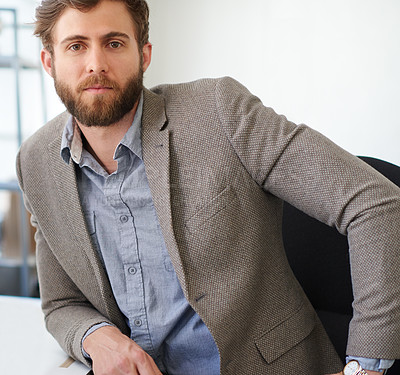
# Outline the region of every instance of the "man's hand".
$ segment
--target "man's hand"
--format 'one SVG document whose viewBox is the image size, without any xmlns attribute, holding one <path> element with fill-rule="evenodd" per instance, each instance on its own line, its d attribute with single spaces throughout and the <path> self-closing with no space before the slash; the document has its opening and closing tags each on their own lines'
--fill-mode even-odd
<svg viewBox="0 0 400 375">
<path fill-rule="evenodd" d="M 117 328 L 110 326 L 105 326 L 98 329 L 85 338 L 83 348 L 90 356 L 93 362 L 93 369 L 94 375 L 162 375 L 152 358 L 133 341 L 121 333 Z"/>
</svg>

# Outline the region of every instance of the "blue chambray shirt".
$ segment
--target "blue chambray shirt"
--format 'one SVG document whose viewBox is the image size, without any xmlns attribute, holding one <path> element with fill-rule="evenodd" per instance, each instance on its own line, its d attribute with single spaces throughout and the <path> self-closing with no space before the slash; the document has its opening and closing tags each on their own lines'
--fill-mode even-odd
<svg viewBox="0 0 400 375">
<path fill-rule="evenodd" d="M 79 166 L 77 176 L 79 193 L 82 206 L 92 240 L 101 258 L 110 281 L 115 298 L 131 330 L 131 338 L 154 359 L 161 372 L 177 375 L 211 375 L 220 373 L 219 354 L 215 343 L 208 329 L 186 300 L 167 252 L 150 191 L 142 158 L 141 135 L 141 124 L 143 101 L 142 96 L 132 125 L 115 150 L 114 159 L 118 161 L 117 171 L 109 175 L 90 153 L 83 149 L 80 130 L 71 117 L 65 127 L 62 139 L 61 155 L 65 162 L 69 162 L 70 158 Z"/>
</svg>

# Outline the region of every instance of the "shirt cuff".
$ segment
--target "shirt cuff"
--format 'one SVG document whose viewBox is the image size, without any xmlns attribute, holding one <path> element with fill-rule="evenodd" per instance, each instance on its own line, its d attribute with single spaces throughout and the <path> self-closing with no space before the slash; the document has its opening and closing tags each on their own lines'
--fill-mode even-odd
<svg viewBox="0 0 400 375">
<path fill-rule="evenodd" d="M 82 339 L 81 344 L 81 350 L 84 357 L 88 359 L 91 359 L 90 355 L 84 350 L 83 345 L 84 340 L 92 333 L 98 329 L 104 326 L 110 326 L 110 324 L 105 322 L 101 322 L 103 323 L 99 323 L 91 327 L 85 334 Z"/>
<path fill-rule="evenodd" d="M 347 363 L 352 360 L 356 360 L 360 365 L 363 369 L 373 371 L 382 371 L 386 370 L 392 366 L 394 364 L 395 360 L 380 359 L 374 359 L 361 357 L 351 356 L 347 356 L 346 359 L 346 363 Z"/>
</svg>

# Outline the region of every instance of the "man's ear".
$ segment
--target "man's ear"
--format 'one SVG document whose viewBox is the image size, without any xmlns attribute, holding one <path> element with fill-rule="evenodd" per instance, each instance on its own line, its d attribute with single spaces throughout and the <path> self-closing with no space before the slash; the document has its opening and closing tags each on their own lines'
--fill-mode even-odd
<svg viewBox="0 0 400 375">
<path fill-rule="evenodd" d="M 152 52 L 152 44 L 148 42 L 143 47 L 142 54 L 143 58 L 143 62 L 142 69 L 143 67 L 143 72 L 145 72 L 149 66 L 151 62 Z"/>
<path fill-rule="evenodd" d="M 41 61 L 44 69 L 50 76 L 54 78 L 52 72 L 52 63 L 53 63 L 52 59 L 53 59 L 52 55 L 47 49 L 43 48 L 41 51 Z"/>
</svg>

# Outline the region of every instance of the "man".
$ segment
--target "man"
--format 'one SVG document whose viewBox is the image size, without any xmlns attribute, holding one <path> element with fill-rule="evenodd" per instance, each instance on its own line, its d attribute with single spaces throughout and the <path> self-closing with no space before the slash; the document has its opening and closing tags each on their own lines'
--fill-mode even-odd
<svg viewBox="0 0 400 375">
<path fill-rule="evenodd" d="M 399 188 L 307 126 L 297 126 L 271 111 L 233 79 L 202 80 L 186 84 L 161 86 L 150 91 L 142 88 L 142 77 L 150 63 L 152 47 L 148 40 L 148 9 L 144 0 L 44 0 L 37 10 L 36 33 L 45 45 L 41 55 L 44 68 L 54 79 L 56 90 L 69 111 L 52 120 L 22 145 L 17 162 L 19 181 L 36 229 L 37 258 L 43 308 L 48 329 L 68 354 L 93 366 L 94 375 L 111 374 L 339 374 L 343 367 L 313 310 L 290 269 L 285 256 L 281 236 L 282 198 L 349 235 L 355 298 L 348 350 L 370 374 L 381 373 L 400 352 L 399 293 L 400 195 Z"/>
</svg>

